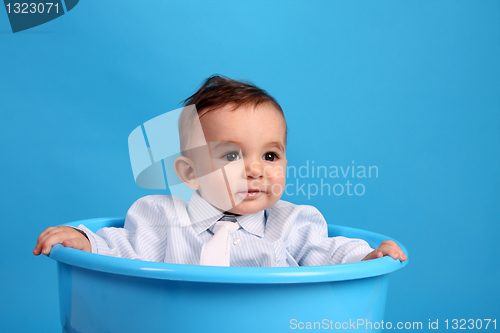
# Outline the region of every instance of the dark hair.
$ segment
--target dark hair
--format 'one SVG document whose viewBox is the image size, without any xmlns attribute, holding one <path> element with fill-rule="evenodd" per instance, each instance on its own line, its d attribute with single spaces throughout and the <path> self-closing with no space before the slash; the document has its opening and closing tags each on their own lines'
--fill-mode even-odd
<svg viewBox="0 0 500 333">
<path fill-rule="evenodd" d="M 284 116 L 282 108 L 273 97 L 268 94 L 265 90 L 261 89 L 249 82 L 235 80 L 219 75 L 213 75 L 204 81 L 204 82 L 197 92 L 183 101 L 184 106 L 193 105 L 196 107 L 196 115 L 200 118 L 205 114 L 214 110 L 222 108 L 227 105 L 234 105 L 234 109 L 248 105 L 255 107 L 264 103 L 270 103 Z M 179 129 L 181 148 L 183 152 L 186 142 L 186 134 L 184 129 L 195 114 L 190 114 L 184 111 L 179 120 Z M 286 133 L 285 135 L 285 145 L 286 143 Z M 285 128 L 285 134 L 288 129 Z"/>
<path fill-rule="evenodd" d="M 273 97 L 269 95 L 266 91 L 257 87 L 249 82 L 235 80 L 219 75 L 214 75 L 205 80 L 205 81 L 198 91 L 184 101 L 184 106 L 194 104 L 200 117 L 207 112 L 220 108 L 230 104 L 234 104 L 235 109 L 244 105 L 251 105 L 255 107 L 263 103 L 272 103 L 280 113 L 283 114 L 281 107 Z"/>
</svg>

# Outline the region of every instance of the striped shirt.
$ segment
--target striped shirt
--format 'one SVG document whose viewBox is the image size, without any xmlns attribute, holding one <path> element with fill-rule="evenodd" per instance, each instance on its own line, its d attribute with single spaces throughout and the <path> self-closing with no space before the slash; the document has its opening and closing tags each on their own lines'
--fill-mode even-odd
<svg viewBox="0 0 500 333">
<path fill-rule="evenodd" d="M 236 216 L 239 229 L 232 234 L 233 242 L 231 249 L 231 266 L 240 267 L 273 267 L 306 266 L 336 264 L 360 261 L 365 256 L 373 250 L 364 240 L 341 237 L 328 237 L 326 221 L 320 212 L 312 206 L 294 204 L 281 200 L 269 209 L 249 215 Z M 224 214 L 204 200 L 196 191 L 188 204 L 181 199 L 167 195 L 154 195 L 141 198 L 132 205 L 127 214 L 123 228 L 103 228 L 94 233 L 82 225 L 78 227 L 88 235 L 93 252 L 104 255 L 141 260 L 182 264 L 199 265 L 202 245 L 213 236 L 212 230 L 215 224 Z"/>
</svg>

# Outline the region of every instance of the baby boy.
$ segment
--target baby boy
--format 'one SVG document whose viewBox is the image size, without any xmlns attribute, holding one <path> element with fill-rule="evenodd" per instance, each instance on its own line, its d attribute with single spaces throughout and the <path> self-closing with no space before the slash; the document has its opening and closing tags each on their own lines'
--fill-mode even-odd
<svg viewBox="0 0 500 333">
<path fill-rule="evenodd" d="M 42 232 L 33 253 L 37 255 L 49 253 L 52 246 L 57 243 L 80 250 L 106 255 L 140 260 L 197 265 L 256 267 L 308 266 L 347 263 L 378 258 L 387 255 L 403 261 L 408 258 L 394 241 L 383 241 L 375 251 L 363 240 L 340 237 L 328 237 L 326 223 L 320 212 L 312 206 L 296 205 L 280 200 L 285 188 L 286 172 L 287 125 L 280 105 L 265 91 L 251 84 L 214 75 L 205 81 L 201 88 L 184 102 L 194 108 L 185 107 L 179 119 L 179 134 L 182 154 L 175 159 L 173 167 L 178 178 L 195 192 L 188 204 L 174 196 L 156 195 L 144 197 L 135 202 L 127 213 L 124 228 L 103 228 L 94 233 L 82 225 L 77 228 L 62 226 L 49 228 Z"/>
</svg>

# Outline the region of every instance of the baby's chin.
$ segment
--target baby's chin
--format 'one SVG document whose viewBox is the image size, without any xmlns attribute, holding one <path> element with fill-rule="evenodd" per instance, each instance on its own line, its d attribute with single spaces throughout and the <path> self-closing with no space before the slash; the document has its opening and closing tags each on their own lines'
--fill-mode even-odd
<svg viewBox="0 0 500 333">
<path fill-rule="evenodd" d="M 256 209 L 238 208 L 236 207 L 226 211 L 228 213 L 229 213 L 237 215 L 250 215 L 258 212 L 264 209 Z"/>
<path fill-rule="evenodd" d="M 233 214 L 242 215 L 250 215 L 267 209 L 273 206 L 276 202 L 265 202 L 265 203 L 257 201 L 243 201 L 230 210 L 226 211 Z"/>
<path fill-rule="evenodd" d="M 268 209 L 274 205 L 280 198 L 280 196 L 270 195 L 266 193 L 262 193 L 257 197 L 253 199 L 251 198 L 246 198 L 238 193 L 233 196 L 232 203 L 236 203 L 234 207 L 230 207 L 218 204 L 215 200 L 210 200 L 210 198 L 206 198 L 202 195 L 203 198 L 210 204 L 221 211 L 226 212 L 233 214 L 240 215 L 250 215 Z"/>
</svg>

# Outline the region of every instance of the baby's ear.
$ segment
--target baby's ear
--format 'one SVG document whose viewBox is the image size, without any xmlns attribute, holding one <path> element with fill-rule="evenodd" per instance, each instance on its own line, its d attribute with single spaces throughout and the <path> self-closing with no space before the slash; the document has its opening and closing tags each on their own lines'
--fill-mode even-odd
<svg viewBox="0 0 500 333">
<path fill-rule="evenodd" d="M 177 175 L 181 181 L 189 187 L 194 190 L 199 190 L 199 185 L 196 176 L 194 168 L 194 164 L 192 160 L 188 157 L 180 156 L 175 159 L 174 164 L 174 169 Z"/>
</svg>

